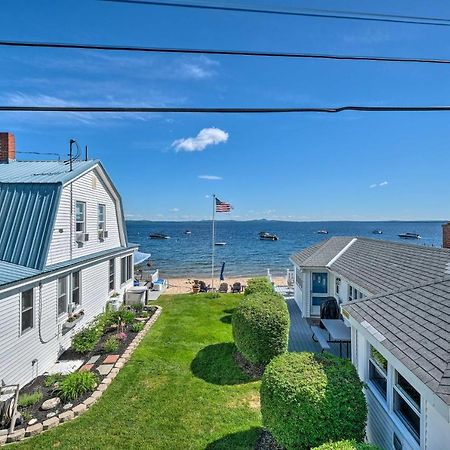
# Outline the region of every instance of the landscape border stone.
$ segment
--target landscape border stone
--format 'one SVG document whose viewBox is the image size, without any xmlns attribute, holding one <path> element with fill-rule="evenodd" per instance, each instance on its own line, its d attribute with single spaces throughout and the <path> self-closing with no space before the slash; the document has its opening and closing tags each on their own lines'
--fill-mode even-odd
<svg viewBox="0 0 450 450">
<path fill-rule="evenodd" d="M 16 430 L 12 433 L 4 434 L 0 435 L 0 446 L 11 443 L 30 438 L 56 427 L 71 420 L 76 418 L 88 410 L 91 406 L 97 402 L 119 372 L 122 369 L 142 340 L 159 317 L 162 311 L 160 306 L 154 305 L 157 309 L 151 318 L 146 323 L 142 331 L 138 333 L 118 360 L 114 365 L 110 372 L 101 382 L 93 393 L 84 402 L 77 405 L 56 416 L 23 428 Z"/>
</svg>

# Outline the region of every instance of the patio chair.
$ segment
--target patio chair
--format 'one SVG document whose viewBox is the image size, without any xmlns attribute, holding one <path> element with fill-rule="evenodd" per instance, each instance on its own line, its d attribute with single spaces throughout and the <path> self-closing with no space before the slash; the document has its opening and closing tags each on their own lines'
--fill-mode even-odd
<svg viewBox="0 0 450 450">
<path fill-rule="evenodd" d="M 203 281 L 199 281 L 200 291 L 202 293 L 208 292 L 208 288 L 205 282 Z"/>
<path fill-rule="evenodd" d="M 240 293 L 242 289 L 241 284 L 242 283 L 237 282 L 233 284 L 231 290 L 232 293 Z"/>
<path fill-rule="evenodd" d="M 219 288 L 218 291 L 220 293 L 227 293 L 228 291 L 228 284 L 226 283 L 221 283 Z"/>
</svg>

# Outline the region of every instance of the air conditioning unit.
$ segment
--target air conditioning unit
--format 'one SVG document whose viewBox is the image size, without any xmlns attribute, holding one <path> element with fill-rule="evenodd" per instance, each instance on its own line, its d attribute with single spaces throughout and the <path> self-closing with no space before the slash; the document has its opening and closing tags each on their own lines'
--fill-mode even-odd
<svg viewBox="0 0 450 450">
<path fill-rule="evenodd" d="M 75 238 L 76 242 L 80 242 L 81 243 L 89 241 L 89 234 L 81 232 L 77 232 L 79 233 L 76 233 L 76 237 Z"/>
</svg>

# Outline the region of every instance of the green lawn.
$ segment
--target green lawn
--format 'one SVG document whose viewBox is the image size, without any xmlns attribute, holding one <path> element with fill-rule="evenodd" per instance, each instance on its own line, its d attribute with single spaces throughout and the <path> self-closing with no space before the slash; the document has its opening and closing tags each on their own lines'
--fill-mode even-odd
<svg viewBox="0 0 450 450">
<path fill-rule="evenodd" d="M 232 310 L 239 300 L 239 296 L 225 295 L 217 299 L 209 299 L 201 295 L 163 296 L 158 303 L 164 308 L 162 314 L 135 352 L 97 404 L 89 411 L 76 420 L 17 445 L 21 449 L 155 449 L 252 449 L 257 439 L 261 425 L 259 406 L 259 382 L 251 382 L 236 366 L 232 357 L 234 351 L 230 322 Z"/>
</svg>

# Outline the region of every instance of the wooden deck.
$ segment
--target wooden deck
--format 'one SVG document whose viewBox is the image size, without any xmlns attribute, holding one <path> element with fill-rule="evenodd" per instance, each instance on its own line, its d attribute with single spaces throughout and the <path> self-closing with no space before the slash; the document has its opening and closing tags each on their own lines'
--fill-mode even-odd
<svg viewBox="0 0 450 450">
<path fill-rule="evenodd" d="M 311 331 L 308 323 L 306 319 L 302 318 L 300 309 L 295 301 L 292 297 L 287 297 L 286 302 L 289 310 L 291 321 L 291 325 L 289 339 L 288 350 L 292 352 L 300 352 L 304 351 L 320 353 L 322 349 L 319 344 L 313 341 Z M 330 343 L 331 353 L 339 357 L 339 344 L 334 343 Z M 342 349 L 343 353 L 342 354 L 343 357 L 350 357 L 347 354 L 347 347 L 344 343 Z"/>
</svg>

